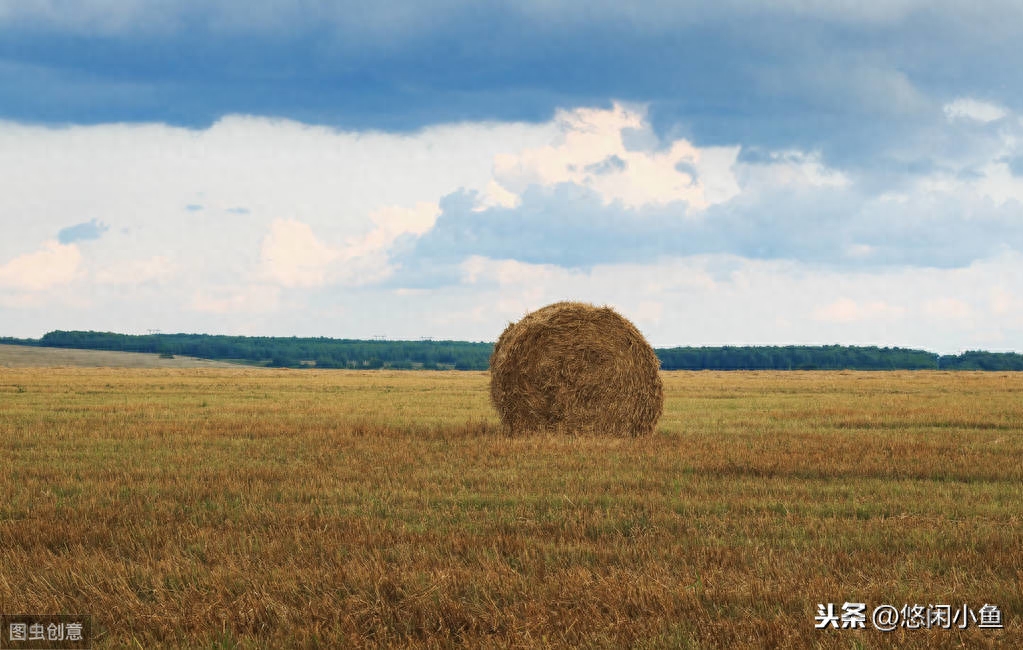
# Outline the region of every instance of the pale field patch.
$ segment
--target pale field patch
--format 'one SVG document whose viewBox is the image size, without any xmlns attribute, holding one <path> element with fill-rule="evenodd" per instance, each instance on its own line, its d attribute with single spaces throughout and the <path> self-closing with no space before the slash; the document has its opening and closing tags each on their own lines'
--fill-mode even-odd
<svg viewBox="0 0 1023 650">
<path fill-rule="evenodd" d="M 171 358 L 162 358 L 157 354 L 28 346 L 0 344 L 0 368 L 44 367 L 169 368 L 236 368 L 236 364 L 199 358 L 178 356 Z"/>
</svg>

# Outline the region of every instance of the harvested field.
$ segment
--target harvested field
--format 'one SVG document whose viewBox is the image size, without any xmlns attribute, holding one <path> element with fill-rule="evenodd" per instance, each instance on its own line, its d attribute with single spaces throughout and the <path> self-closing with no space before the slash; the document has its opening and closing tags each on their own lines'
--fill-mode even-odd
<svg viewBox="0 0 1023 650">
<path fill-rule="evenodd" d="M 93 647 L 490 647 L 1019 647 L 1023 642 L 1023 374 L 913 372 L 663 373 L 665 408 L 655 434 L 640 439 L 553 435 L 504 436 L 490 406 L 486 373 L 150 369 L 127 370 L 0 368 L 0 610 L 9 613 L 90 612 L 100 633 Z M 1004 630 L 815 630 L 817 603 L 999 605 L 1004 616 Z"/>
</svg>

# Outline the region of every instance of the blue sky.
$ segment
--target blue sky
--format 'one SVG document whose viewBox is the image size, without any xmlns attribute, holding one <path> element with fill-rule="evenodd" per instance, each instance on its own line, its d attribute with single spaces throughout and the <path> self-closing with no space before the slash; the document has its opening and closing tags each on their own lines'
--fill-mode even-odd
<svg viewBox="0 0 1023 650">
<path fill-rule="evenodd" d="M 0 225 L 0 335 L 36 336 L 55 328 L 302 335 L 494 339 L 508 321 L 557 298 L 614 304 L 658 345 L 828 343 L 905 345 L 947 352 L 975 348 L 1023 351 L 1023 6 L 1013 2 L 719 2 L 417 2 L 264 2 L 0 0 Z"/>
</svg>

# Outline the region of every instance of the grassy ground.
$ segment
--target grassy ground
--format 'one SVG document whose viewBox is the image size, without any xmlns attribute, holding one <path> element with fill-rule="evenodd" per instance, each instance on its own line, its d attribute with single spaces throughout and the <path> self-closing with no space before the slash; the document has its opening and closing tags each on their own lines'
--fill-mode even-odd
<svg viewBox="0 0 1023 650">
<path fill-rule="evenodd" d="M 0 367 L 109 367 L 134 368 L 234 368 L 236 364 L 189 357 L 161 358 L 158 354 L 42 347 L 0 344 Z"/>
<path fill-rule="evenodd" d="M 100 634 L 94 647 L 337 647 L 341 646 L 874 647 L 1018 647 L 1023 645 L 1023 375 L 961 373 L 665 373 L 666 411 L 655 437 L 623 440 L 558 436 L 504 437 L 488 404 L 484 373 L 204 370 L 29 369 L 0 369 L 0 611 L 7 613 L 91 612 Z M 1003 611 L 1005 630 L 815 630 L 817 603 L 996 605 Z"/>
</svg>

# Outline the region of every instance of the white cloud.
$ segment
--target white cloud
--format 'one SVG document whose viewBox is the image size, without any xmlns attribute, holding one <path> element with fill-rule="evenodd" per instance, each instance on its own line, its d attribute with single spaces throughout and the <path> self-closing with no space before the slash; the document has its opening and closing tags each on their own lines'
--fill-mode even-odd
<svg viewBox="0 0 1023 650">
<path fill-rule="evenodd" d="M 402 234 L 421 235 L 431 229 L 440 213 L 440 207 L 436 202 L 420 201 L 414 207 L 408 208 L 391 205 L 380 207 L 369 215 L 375 228 L 363 237 L 350 238 L 343 252 L 344 259 L 353 259 L 384 251 Z"/>
<path fill-rule="evenodd" d="M 637 325 L 641 327 L 648 323 L 655 325 L 660 324 L 665 310 L 664 302 L 654 300 L 644 300 L 637 304 L 633 313 L 633 318 Z"/>
<path fill-rule="evenodd" d="M 263 241 L 261 250 L 262 276 L 286 287 L 319 287 L 329 284 L 360 285 L 377 283 L 389 277 L 393 271 L 389 256 L 390 248 L 396 239 L 403 235 L 421 235 L 432 227 L 440 213 L 440 207 L 435 203 L 423 201 L 410 208 L 389 205 L 380 207 L 369 215 L 374 228 L 364 235 L 348 238 L 343 245 L 333 247 L 319 240 L 308 225 L 294 220 L 275 220 Z"/>
<path fill-rule="evenodd" d="M 983 166 L 979 171 L 980 177 L 967 183 L 977 193 L 993 200 L 998 206 L 1012 200 L 1023 202 L 1023 177 L 1013 174 L 1006 162 L 994 161 Z"/>
<path fill-rule="evenodd" d="M 557 143 L 497 156 L 494 161 L 494 179 L 499 186 L 488 189 L 488 197 L 497 196 L 502 204 L 509 204 L 530 185 L 550 186 L 562 183 L 573 183 L 593 189 L 607 203 L 618 201 L 630 208 L 684 201 L 693 209 L 704 209 L 710 204 L 727 200 L 738 192 L 730 167 L 738 152 L 738 147 L 701 149 L 682 139 L 675 140 L 662 151 L 628 150 L 622 136 L 627 131 L 650 131 L 644 112 L 616 104 L 610 109 L 580 109 L 559 112 L 555 120 L 561 134 Z"/>
<path fill-rule="evenodd" d="M 848 298 L 842 298 L 814 310 L 814 319 L 839 323 L 850 323 L 867 320 L 889 320 L 901 318 L 905 315 L 905 309 L 896 305 L 891 305 L 882 300 L 875 300 L 858 302 Z"/>
<path fill-rule="evenodd" d="M 340 253 L 319 241 L 308 224 L 293 220 L 277 219 L 271 225 L 270 231 L 263 239 L 261 250 L 261 262 L 265 276 L 285 287 L 312 287 L 321 286 L 327 282 L 327 272 L 330 265 L 340 257 Z"/>
<path fill-rule="evenodd" d="M 189 308 L 195 311 L 230 315 L 273 312 L 277 309 L 280 303 L 281 291 L 279 287 L 263 284 L 253 284 L 248 286 L 238 287 L 215 287 L 199 290 L 195 292 L 189 304 Z"/>
<path fill-rule="evenodd" d="M 487 185 L 473 211 L 481 211 L 495 207 L 514 208 L 521 204 L 521 200 L 519 196 L 505 188 L 496 181 L 492 179 Z"/>
<path fill-rule="evenodd" d="M 859 305 L 854 301 L 847 298 L 843 298 L 815 310 L 814 315 L 817 320 L 823 320 L 837 322 L 850 322 L 860 319 L 861 309 Z"/>
<path fill-rule="evenodd" d="M 135 286 L 151 282 L 166 280 L 173 276 L 176 270 L 175 266 L 167 256 L 158 255 L 149 258 L 104 264 L 95 272 L 96 283 L 110 285 Z"/>
<path fill-rule="evenodd" d="M 1003 285 L 997 285 L 990 288 L 988 301 L 990 313 L 994 316 L 1003 318 L 1012 316 L 1023 317 L 1023 299 Z M 1023 319 L 1019 322 L 1023 323 Z"/>
<path fill-rule="evenodd" d="M 999 207 L 1011 201 L 1023 203 L 1023 177 L 1013 175 L 1005 162 L 990 161 L 975 166 L 964 168 L 970 173 L 962 175 L 939 172 L 916 180 L 913 184 L 914 195 L 918 202 L 922 200 L 932 200 L 937 197 L 942 197 L 950 202 L 964 202 L 989 201 L 994 205 Z"/>
<path fill-rule="evenodd" d="M 957 320 L 970 318 L 974 315 L 974 311 L 970 304 L 962 299 L 946 297 L 927 300 L 924 304 L 924 312 L 932 318 Z"/>
<path fill-rule="evenodd" d="M 487 271 L 489 259 L 482 256 L 474 255 L 467 258 L 460 264 L 460 268 L 463 282 L 469 284 L 475 284 L 478 278 Z"/>
<path fill-rule="evenodd" d="M 42 291 L 60 285 L 69 283 L 77 277 L 82 257 L 76 244 L 63 245 L 53 239 L 45 242 L 40 250 L 21 255 L 0 266 L 0 285 L 20 291 Z"/>
<path fill-rule="evenodd" d="M 999 105 L 967 97 L 960 97 L 944 105 L 944 113 L 949 120 L 966 119 L 985 123 L 1004 118 L 1008 113 L 1007 109 Z"/>
</svg>

